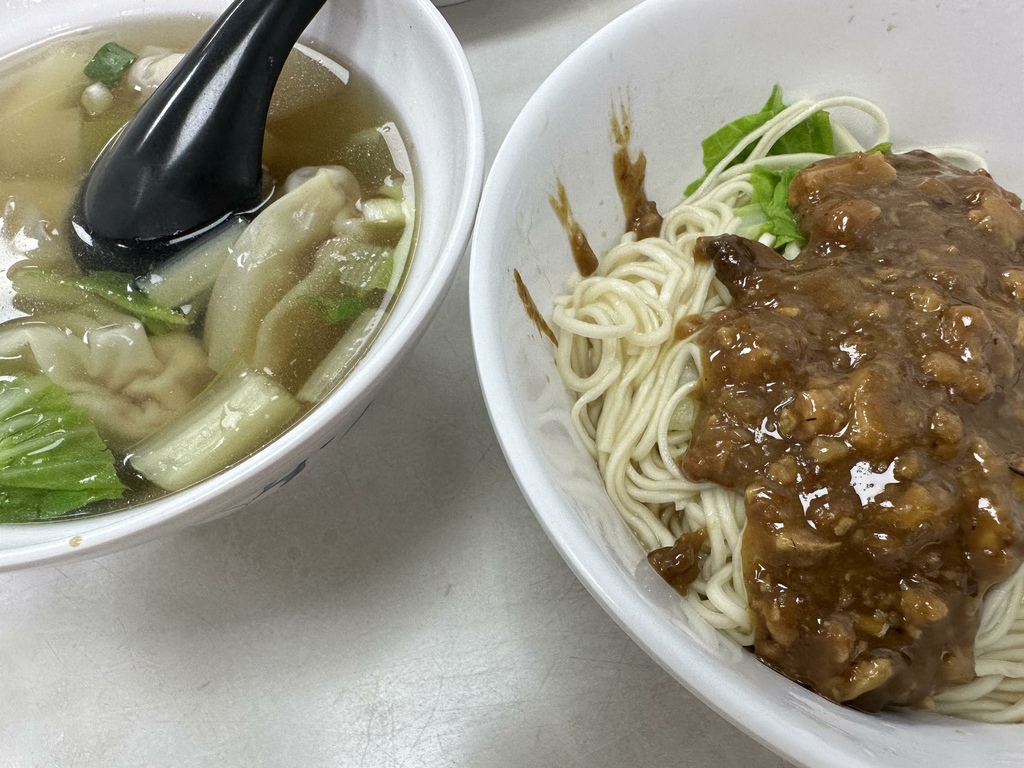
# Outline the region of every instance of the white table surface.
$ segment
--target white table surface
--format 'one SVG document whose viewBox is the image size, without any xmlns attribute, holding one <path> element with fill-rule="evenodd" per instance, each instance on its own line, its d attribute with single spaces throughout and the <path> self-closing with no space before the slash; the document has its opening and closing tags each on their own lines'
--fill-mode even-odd
<svg viewBox="0 0 1024 768">
<path fill-rule="evenodd" d="M 635 646 L 586 592 L 549 543 L 521 496 L 492 434 L 472 364 L 467 297 L 467 258 L 436 321 L 353 430 L 282 491 L 244 512 L 134 549 L 83 563 L 0 576 L 0 766 L 173 766 L 428 767 L 443 766 L 624 768 L 629 767 L 776 768 L 787 765 L 701 704 Z M 529 95 L 568 53 L 636 0 L 471 0 L 444 10 L 475 70 L 485 115 L 489 162 Z"/>
</svg>

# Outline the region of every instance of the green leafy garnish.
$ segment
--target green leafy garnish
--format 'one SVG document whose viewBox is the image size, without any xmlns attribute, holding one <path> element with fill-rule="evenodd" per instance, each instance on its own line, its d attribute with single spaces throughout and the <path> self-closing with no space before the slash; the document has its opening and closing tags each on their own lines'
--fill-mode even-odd
<svg viewBox="0 0 1024 768">
<path fill-rule="evenodd" d="M 834 154 L 834 138 L 829 116 L 827 112 L 820 111 L 815 113 L 780 137 L 769 151 L 768 155 L 778 155 L 804 153 L 813 153 L 829 155 Z"/>
<path fill-rule="evenodd" d="M 366 310 L 380 307 L 388 296 L 388 289 L 393 269 L 393 250 L 359 242 L 351 243 L 346 236 L 339 236 L 324 246 L 332 250 L 320 256 L 322 260 L 306 283 L 309 287 L 300 298 L 315 308 L 331 324 L 350 324 Z"/>
<path fill-rule="evenodd" d="M 801 168 L 791 168 L 776 172 L 756 165 L 751 174 L 751 181 L 753 188 L 753 203 L 759 207 L 766 220 L 753 235 L 754 240 L 764 234 L 769 233 L 775 236 L 775 247 L 778 248 L 792 242 L 803 243 L 805 239 L 788 204 L 788 187 Z"/>
<path fill-rule="evenodd" d="M 190 324 L 190 319 L 178 311 L 156 303 L 137 287 L 133 274 L 101 271 L 75 277 L 47 272 L 41 269 L 27 269 L 20 272 L 14 280 L 16 289 L 23 296 L 27 290 L 35 298 L 62 304 L 78 305 L 91 296 L 95 296 L 140 320 L 150 335 L 162 335 L 178 328 L 184 328 Z"/>
<path fill-rule="evenodd" d="M 120 498 L 125 489 L 116 474 L 113 457 L 102 441 L 87 415 L 73 403 L 69 395 L 44 377 L 0 377 L 0 522 L 22 522 L 53 518 L 98 500 Z"/>
<path fill-rule="evenodd" d="M 128 70 L 138 57 L 135 53 L 114 42 L 108 42 L 100 48 L 84 69 L 84 74 L 92 80 L 103 84 L 109 88 L 114 88 L 121 82 Z"/>
<path fill-rule="evenodd" d="M 333 298 L 317 297 L 306 298 L 328 322 L 339 324 L 347 324 L 352 322 L 367 309 L 380 308 L 387 296 L 387 290 L 375 287 L 365 290 L 353 289 L 343 286 L 342 295 Z"/>
<path fill-rule="evenodd" d="M 368 306 L 362 296 L 353 295 L 331 300 L 318 297 L 312 299 L 313 304 L 328 321 L 336 324 L 353 322 Z"/>
<path fill-rule="evenodd" d="M 775 85 L 769 98 L 760 111 L 738 118 L 719 129 L 702 141 L 703 159 L 705 174 L 687 187 L 684 194 L 689 195 L 696 191 L 714 168 L 749 135 L 785 109 L 780 86 Z M 806 153 L 832 154 L 834 150 L 834 141 L 828 112 L 817 112 L 782 136 L 767 153 L 771 155 Z M 745 161 L 753 148 L 752 144 L 740 152 L 728 167 Z"/>
<path fill-rule="evenodd" d="M 702 141 L 703 159 L 705 174 L 690 184 L 684 192 L 688 195 L 697 189 L 711 171 L 748 135 L 759 128 L 785 108 L 781 98 L 781 89 L 776 84 L 769 99 L 760 111 L 740 117 L 722 127 Z M 739 154 L 733 164 L 743 162 L 749 154 L 749 148 Z"/>
<path fill-rule="evenodd" d="M 140 320 L 150 335 L 160 335 L 188 326 L 189 318 L 177 311 L 157 304 L 136 286 L 134 276 L 128 273 L 97 271 L 81 277 L 60 279 L 74 284 L 86 291 L 101 298 Z"/>
</svg>

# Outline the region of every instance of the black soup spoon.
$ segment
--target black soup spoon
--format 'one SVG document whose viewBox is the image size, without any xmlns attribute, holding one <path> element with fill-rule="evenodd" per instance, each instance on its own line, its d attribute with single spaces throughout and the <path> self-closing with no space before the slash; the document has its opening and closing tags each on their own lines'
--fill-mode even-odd
<svg viewBox="0 0 1024 768">
<path fill-rule="evenodd" d="M 261 190 L 263 137 L 272 93 L 288 53 L 326 0 L 235 0 L 136 114 L 99 155 L 80 188 L 71 210 L 69 237 L 76 262 L 83 270 L 114 270 L 141 274 L 234 215 L 252 213 L 265 201 Z"/>
</svg>

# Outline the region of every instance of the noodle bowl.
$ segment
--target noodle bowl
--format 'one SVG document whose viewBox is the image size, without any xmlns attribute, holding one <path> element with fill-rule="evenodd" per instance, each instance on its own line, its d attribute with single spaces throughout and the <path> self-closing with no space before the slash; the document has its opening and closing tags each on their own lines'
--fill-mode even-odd
<svg viewBox="0 0 1024 768">
<path fill-rule="evenodd" d="M 804 167 L 828 156 L 813 154 L 767 155 L 778 138 L 819 110 L 855 109 L 870 118 L 876 129 L 868 148 L 890 141 L 888 120 L 875 105 L 860 99 L 847 97 L 795 103 L 748 136 L 716 166 L 694 192 L 664 216 L 660 237 L 639 240 L 630 231 L 600 259 L 594 275 L 572 278 L 564 293 L 555 298 L 552 319 L 558 338 L 557 369 L 567 389 L 577 397 L 571 412 L 572 424 L 596 464 L 614 507 L 647 551 L 672 546 L 682 534 L 707 530 L 699 574 L 683 599 L 684 611 L 743 645 L 752 645 L 753 636 L 739 550 L 746 519 L 741 495 L 710 483 L 690 481 L 679 468 L 679 460 L 688 448 L 697 411 L 693 399 L 700 379 L 702 354 L 692 338 L 676 339 L 676 328 L 691 315 L 706 317 L 730 304 L 730 294 L 716 278 L 712 263 L 694 259 L 694 248 L 698 237 L 738 233 L 744 223 L 736 212 L 752 198 L 751 170 L 756 166 L 775 168 Z M 937 712 L 991 722 L 1024 722 L 1024 572 L 989 593 L 976 643 L 976 681 L 950 689 L 934 698 Z M 974 168 L 985 166 L 981 158 L 960 150 L 937 149 L 934 154 Z M 836 128 L 836 154 L 865 150 L 848 130 Z M 751 146 L 747 160 L 729 167 L 738 155 Z M 790 243 L 785 256 L 795 258 L 800 248 Z M 770 247 L 775 239 L 767 234 L 761 240 Z"/>
<path fill-rule="evenodd" d="M 573 264 L 563 228 L 549 205 L 553 176 L 559 178 L 594 249 L 603 254 L 618 244 L 625 225 L 609 161 L 616 148 L 608 122 L 610 107 L 625 101 L 630 108 L 634 144 L 648 155 L 647 192 L 667 208 L 683 197 L 683 186 L 702 171 L 695 152 L 708 130 L 760 103 L 774 82 L 798 84 L 802 95 L 834 95 L 843 86 L 884 106 L 899 145 L 933 146 L 949 141 L 981 151 L 1008 189 L 1024 189 L 1024 156 L 1019 152 L 1018 117 L 1024 104 L 1021 89 L 1005 87 L 1009 73 L 1020 70 L 1023 8 L 985 2 L 972 4 L 966 17 L 962 5 L 911 4 L 869 0 L 854 7 L 780 0 L 769 9 L 748 0 L 647 0 L 611 23 L 565 60 L 528 102 L 495 156 L 478 213 L 469 272 L 469 295 L 475 357 L 484 398 L 502 450 L 521 491 L 552 544 L 599 605 L 676 681 L 742 730 L 800 766 L 955 768 L 979 764 L 1019 765 L 1024 756 L 1021 725 L 991 725 L 913 709 L 872 717 L 849 707 L 836 706 L 769 669 L 729 637 L 682 611 L 686 603 L 646 562 L 644 548 L 612 504 L 596 464 L 572 424 L 574 399 L 556 371 L 555 348 L 540 334 L 518 300 L 513 270 L 517 270 L 550 325 L 554 298 L 562 293 Z M 693 727 L 690 705 L 664 714 L 684 728 Z M 858 113 L 854 128 L 865 144 L 872 142 Z M 734 756 L 741 745 L 730 739 L 721 748 Z"/>
</svg>

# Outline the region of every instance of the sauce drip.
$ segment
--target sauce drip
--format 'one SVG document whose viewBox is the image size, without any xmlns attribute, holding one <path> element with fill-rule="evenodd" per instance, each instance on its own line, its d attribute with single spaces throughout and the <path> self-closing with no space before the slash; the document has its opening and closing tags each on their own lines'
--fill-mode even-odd
<svg viewBox="0 0 1024 768">
<path fill-rule="evenodd" d="M 641 151 L 635 161 L 631 159 L 629 149 L 631 134 L 631 121 L 627 109 L 622 105 L 619 116 L 612 114 L 611 122 L 612 132 L 618 148 L 613 156 L 613 166 L 616 184 L 626 219 L 626 231 L 636 232 L 637 238 L 659 237 L 663 220 L 654 202 L 648 199 L 645 189 L 646 168 L 647 162 L 645 154 Z"/>
<path fill-rule="evenodd" d="M 558 179 L 556 196 L 549 197 L 550 204 L 568 236 L 571 250 L 578 271 L 584 277 L 588 277 L 596 271 L 599 265 L 598 258 L 589 244 L 585 234 L 573 215 L 564 185 Z"/>
<path fill-rule="evenodd" d="M 765 246 L 734 236 L 700 239 L 697 247 L 735 298 L 733 306 L 713 316 L 697 339 L 705 355 L 702 404 L 682 469 L 693 479 L 712 481 L 744 493 L 748 520 L 741 552 L 758 657 L 830 699 L 872 711 L 891 704 L 921 705 L 936 691 L 974 677 L 973 649 L 982 598 L 989 587 L 1013 574 L 1024 554 L 1021 468 L 1024 445 L 1024 390 L 1017 386 L 1024 362 L 1024 221 L 1019 198 L 998 187 L 986 173 L 966 173 L 924 152 L 888 156 L 878 152 L 827 159 L 801 172 L 790 186 L 788 201 L 809 241 L 792 263 Z"/>
<path fill-rule="evenodd" d="M 528 316 L 539 332 L 549 338 L 551 342 L 557 346 L 558 342 L 556 336 L 539 311 L 536 304 L 533 299 L 518 270 L 514 269 L 513 274 L 518 296 Z"/>
</svg>

